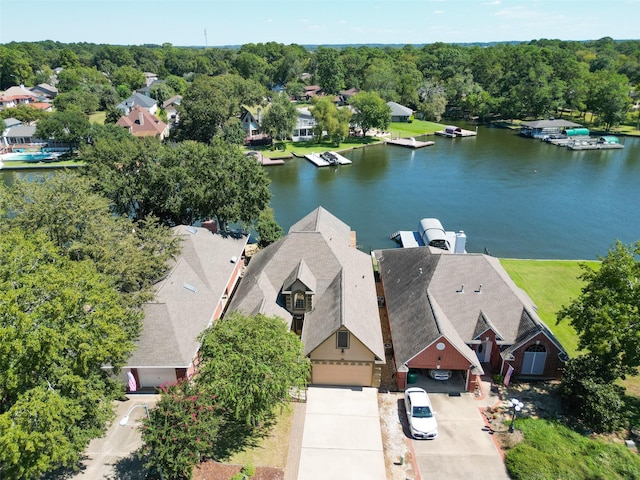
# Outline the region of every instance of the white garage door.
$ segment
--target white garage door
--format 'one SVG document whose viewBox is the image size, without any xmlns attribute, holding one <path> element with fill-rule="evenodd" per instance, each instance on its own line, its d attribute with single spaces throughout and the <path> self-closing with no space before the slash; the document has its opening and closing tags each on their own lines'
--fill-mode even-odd
<svg viewBox="0 0 640 480">
<path fill-rule="evenodd" d="M 161 385 L 167 383 L 175 383 L 177 379 L 176 378 L 175 369 L 171 368 L 138 368 L 139 388 L 159 387 Z"/>
<path fill-rule="evenodd" d="M 320 385 L 370 386 L 372 381 L 372 364 L 367 362 L 345 362 L 333 361 L 335 362 L 313 363 L 311 384 Z"/>
</svg>

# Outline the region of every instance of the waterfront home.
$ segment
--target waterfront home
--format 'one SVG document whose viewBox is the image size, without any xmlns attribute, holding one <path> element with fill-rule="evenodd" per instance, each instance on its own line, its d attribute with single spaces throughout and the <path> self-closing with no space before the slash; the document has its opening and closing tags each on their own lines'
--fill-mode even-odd
<svg viewBox="0 0 640 480">
<path fill-rule="evenodd" d="M 38 97 L 33 92 L 21 85 L 19 86 L 13 86 L 2 92 L 0 92 L 0 109 L 11 108 L 21 104 L 30 104 L 39 101 Z"/>
<path fill-rule="evenodd" d="M 374 256 L 378 263 L 392 339 L 397 383 L 400 389 L 407 387 L 409 371 L 427 375 L 430 370 L 451 370 L 466 390 L 473 391 L 481 373 L 494 373 L 532 379 L 558 379 L 568 358 L 566 351 L 537 314 L 537 309 L 530 297 L 514 283 L 496 258 L 481 254 L 435 254 L 428 248 L 404 248 L 374 251 Z"/>
<path fill-rule="evenodd" d="M 409 122 L 409 121 L 413 114 L 413 110 L 405 106 L 399 104 L 395 102 L 390 101 L 386 103 L 391 109 L 391 122 Z"/>
<path fill-rule="evenodd" d="M 58 90 L 56 87 L 46 83 L 42 83 L 30 89 L 36 96 L 49 100 L 53 99 L 57 96 Z"/>
<path fill-rule="evenodd" d="M 292 226 L 284 237 L 253 256 L 233 298 L 229 304 L 228 311 L 239 311 L 247 315 L 261 314 L 280 317 L 290 329 L 299 335 L 304 345 L 304 353 L 311 359 L 312 369 L 310 383 L 318 385 L 380 386 L 381 366 L 385 358 L 371 258 L 355 247 L 355 234 L 350 227 L 322 207 L 318 207 Z"/>
<path fill-rule="evenodd" d="M 244 252 L 248 239 L 247 235 L 218 234 L 215 222 L 206 222 L 207 228 L 181 225 L 173 229 L 174 234 L 181 239 L 182 252 L 172 261 L 170 273 L 154 286 L 155 299 L 144 305 L 143 327 L 135 349 L 121 371 L 119 378 L 126 384 L 129 371 L 133 375 L 139 388 L 154 388 L 166 383 L 171 383 L 183 378 L 188 378 L 195 372 L 199 347 L 198 336 L 220 316 L 228 299 L 239 280 L 244 262 Z"/>
<path fill-rule="evenodd" d="M 168 135 L 168 126 L 148 111 L 138 105 L 133 107 L 128 115 L 120 117 L 116 123 L 116 125 L 127 128 L 130 133 L 137 137 L 145 137 L 149 136 L 158 137 L 161 141 Z"/>
<path fill-rule="evenodd" d="M 310 111 L 308 107 L 297 107 L 298 114 L 295 127 L 292 136 L 292 141 L 304 141 L 313 139 L 314 135 L 313 130 L 317 123 Z"/>
</svg>

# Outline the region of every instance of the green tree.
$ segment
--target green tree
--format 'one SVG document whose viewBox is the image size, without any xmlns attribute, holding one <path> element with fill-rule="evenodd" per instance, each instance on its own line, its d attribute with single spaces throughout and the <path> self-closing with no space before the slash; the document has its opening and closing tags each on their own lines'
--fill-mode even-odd
<svg viewBox="0 0 640 480">
<path fill-rule="evenodd" d="M 246 133 L 239 118 L 234 117 L 227 120 L 217 134 L 217 136 L 227 144 L 232 145 L 243 146 L 246 137 Z"/>
<path fill-rule="evenodd" d="M 125 85 L 129 91 L 133 91 L 145 86 L 145 77 L 143 72 L 129 65 L 125 65 L 118 68 L 112 73 L 112 83 L 117 86 L 120 85 Z"/>
<path fill-rule="evenodd" d="M 363 92 L 358 93 L 350 99 L 349 103 L 356 111 L 352 118 L 352 122 L 361 128 L 365 137 L 369 129 L 376 128 L 385 131 L 390 123 L 391 115 L 391 109 L 377 93 L 373 92 Z"/>
<path fill-rule="evenodd" d="M 32 107 L 27 104 L 20 104 L 12 108 L 0 110 L 0 118 L 7 118 L 12 117 L 17 119 L 24 123 L 31 124 L 48 116 L 48 112 L 45 112 L 36 108 Z"/>
<path fill-rule="evenodd" d="M 602 378 L 608 374 L 602 371 L 602 366 L 594 356 L 587 354 L 572 359 L 567 363 L 559 389 L 565 410 L 584 428 L 598 432 L 612 432 L 617 430 L 622 426 L 624 418 L 624 403 L 621 398 L 624 390 L 621 386 L 610 383 Z"/>
<path fill-rule="evenodd" d="M 0 415 L 0 474 L 3 479 L 38 479 L 43 474 L 59 467 L 71 467 L 75 465 L 89 440 L 102 434 L 106 423 L 112 416 L 111 402 L 121 394 L 122 386 L 101 367 L 108 364 L 117 370 L 130 353 L 140 328 L 140 313 L 122 306 L 121 298 L 110 278 L 97 272 L 91 262 L 75 262 L 58 253 L 58 248 L 37 231 L 3 227 L 0 243 Z"/>
<path fill-rule="evenodd" d="M 264 88 L 252 80 L 245 80 L 237 75 L 222 75 L 217 77 L 199 76 L 185 95 L 179 108 L 180 112 L 180 122 L 178 128 L 178 135 L 180 139 L 189 139 L 209 143 L 226 121 L 230 118 L 238 115 L 243 104 L 252 105 L 262 103 L 264 96 Z"/>
<path fill-rule="evenodd" d="M 82 150 L 80 158 L 87 164 L 86 174 L 92 178 L 96 185 L 96 189 L 112 201 L 116 212 L 139 220 L 151 215 L 158 218 L 167 225 L 188 224 L 208 218 L 217 218 L 223 228 L 227 223 L 240 221 L 249 224 L 256 220 L 261 210 L 268 205 L 270 197 L 268 176 L 258 163 L 245 157 L 238 148 L 215 139 L 211 146 L 196 142 L 189 141 L 166 147 L 154 139 L 141 140 L 131 137 L 118 143 L 105 139 L 97 139 L 94 144 Z"/>
<path fill-rule="evenodd" d="M 255 228 L 258 235 L 258 246 L 263 248 L 273 243 L 282 237 L 283 231 L 282 229 L 275 219 L 273 209 L 270 207 L 266 207 L 259 215 Z"/>
<path fill-rule="evenodd" d="M 28 58 L 24 53 L 16 49 L 0 45 L 0 90 L 4 90 L 12 86 L 16 86 L 22 84 L 29 84 L 33 76 L 33 71 Z"/>
<path fill-rule="evenodd" d="M 418 111 L 424 120 L 433 120 L 437 122 L 441 121 L 442 115 L 446 109 L 447 101 L 444 87 L 430 80 L 425 80 L 419 90 L 418 93 L 420 100 L 418 107 Z"/>
<path fill-rule="evenodd" d="M 56 111 L 47 117 L 38 122 L 36 130 L 36 137 L 44 139 L 52 139 L 56 141 L 67 145 L 72 149 L 87 140 L 90 129 L 90 124 L 85 114 L 80 111 L 71 109 L 73 110 Z"/>
<path fill-rule="evenodd" d="M 593 74 L 589 83 L 590 87 L 587 99 L 587 105 L 593 113 L 597 114 L 599 119 L 605 126 L 606 131 L 620 123 L 625 117 L 631 103 L 629 95 L 630 89 L 628 80 L 626 76 L 612 73 L 604 70 L 600 70 Z"/>
<path fill-rule="evenodd" d="M 151 97 L 157 101 L 160 106 L 167 100 L 175 95 L 176 93 L 174 89 L 164 81 L 159 81 L 150 86 L 150 93 Z"/>
<path fill-rule="evenodd" d="M 637 258 L 640 253 L 640 241 L 633 246 L 625 245 L 618 241 L 608 252 L 607 256 L 603 258 L 599 269 L 595 270 L 586 265 L 582 265 L 583 273 L 580 278 L 586 282 L 581 294 L 570 304 L 562 308 L 558 315 L 558 322 L 568 320 L 579 336 L 579 348 L 592 356 L 598 366 L 598 375 L 603 382 L 610 382 L 628 375 L 636 375 L 640 360 L 640 350 L 638 344 L 640 336 L 640 262 Z"/>
<path fill-rule="evenodd" d="M 317 83 L 327 95 L 336 94 L 344 88 L 344 71 L 338 50 L 321 46 L 318 49 L 315 56 Z"/>
<path fill-rule="evenodd" d="M 150 288 L 166 271 L 166 263 L 178 250 L 175 236 L 165 227 L 161 226 L 151 218 L 143 222 L 135 223 L 126 217 L 114 216 L 107 199 L 93 192 L 93 185 L 86 179 L 73 174 L 61 173 L 50 178 L 31 181 L 15 178 L 11 186 L 0 191 L 0 209 L 6 212 L 2 219 L 7 224 L 26 231 L 35 229 L 44 235 L 59 248 L 60 252 L 74 261 L 91 261 L 99 272 L 111 277 L 118 291 L 129 297 L 126 302 L 137 306 L 148 298 Z"/>
<path fill-rule="evenodd" d="M 345 108 L 339 110 L 329 97 L 315 97 L 314 104 L 310 111 L 317 123 L 314 129 L 314 134 L 317 142 L 321 142 L 325 131 L 338 147 L 342 140 L 348 136 L 349 129 L 349 125 L 351 118 L 351 111 Z"/>
<path fill-rule="evenodd" d="M 217 396 L 218 403 L 234 418 L 249 425 L 255 425 L 267 417 L 277 408 L 289 403 L 292 388 L 304 389 L 310 372 L 310 364 L 304 353 L 303 346 L 300 340 L 288 327 L 283 320 L 277 317 L 267 317 L 260 314 L 248 317 L 236 312 L 232 312 L 216 322 L 201 335 L 201 361 L 198 376 L 198 382 L 204 390 Z"/>
<path fill-rule="evenodd" d="M 261 129 L 273 138 L 279 140 L 285 140 L 291 136 L 295 127 L 297 119 L 297 111 L 294 104 L 290 101 L 288 95 L 284 94 L 276 94 L 273 98 L 271 104 L 264 114 L 261 124 Z"/>
<path fill-rule="evenodd" d="M 166 479 L 188 479 L 192 478 L 194 468 L 202 458 L 211 457 L 217 443 L 220 426 L 224 421 L 224 413 L 219 406 L 215 396 L 203 393 L 199 385 L 185 380 L 175 384 L 161 387 L 161 397 L 155 408 L 150 411 L 149 418 L 144 420 L 142 431 L 143 449 L 147 455 L 147 466 L 161 472 Z"/>
</svg>

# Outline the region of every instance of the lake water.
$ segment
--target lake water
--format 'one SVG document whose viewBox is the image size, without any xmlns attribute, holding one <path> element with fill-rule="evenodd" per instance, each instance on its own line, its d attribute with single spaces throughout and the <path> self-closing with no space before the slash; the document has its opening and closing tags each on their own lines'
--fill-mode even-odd
<svg viewBox="0 0 640 480">
<path fill-rule="evenodd" d="M 434 146 L 414 150 L 393 146 L 371 146 L 344 154 L 354 162 L 346 166 L 318 168 L 305 159 L 291 159 L 283 166 L 267 167 L 271 179 L 272 203 L 277 221 L 286 231 L 294 222 L 321 205 L 356 230 L 359 247 L 366 252 L 378 248 L 392 248 L 396 245 L 388 236 L 398 230 L 416 230 L 420 219 L 426 217 L 438 217 L 446 230 L 464 230 L 467 236 L 467 251 L 482 252 L 486 249 L 496 257 L 529 258 L 592 259 L 604 255 L 616 239 L 629 243 L 640 240 L 640 138 L 621 138 L 626 147 L 622 150 L 574 151 L 521 137 L 507 129 L 480 127 L 477 137 L 456 139 L 429 137 L 436 142 Z"/>
</svg>

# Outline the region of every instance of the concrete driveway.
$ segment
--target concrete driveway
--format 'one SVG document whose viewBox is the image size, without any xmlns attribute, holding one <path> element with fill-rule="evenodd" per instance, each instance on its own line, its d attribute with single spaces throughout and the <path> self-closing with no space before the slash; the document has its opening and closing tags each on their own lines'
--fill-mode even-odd
<svg viewBox="0 0 640 480">
<path fill-rule="evenodd" d="M 491 435 L 484 429 L 485 425 L 477 405 L 471 394 L 465 392 L 458 397 L 440 393 L 429 394 L 438 423 L 439 435 L 435 440 L 411 440 L 422 480 L 448 480 L 478 478 L 495 480 L 510 479 L 503 461 Z"/>
<path fill-rule="evenodd" d="M 376 388 L 308 387 L 306 410 L 298 475 L 298 480 L 354 479 L 385 480 L 385 467 Z"/>
<path fill-rule="evenodd" d="M 80 471 L 69 478 L 76 479 L 144 479 L 145 471 L 142 463 L 134 453 L 142 444 L 141 437 L 138 427 L 141 419 L 145 417 L 144 403 L 150 409 L 154 407 L 160 395 L 150 394 L 129 394 L 127 401 L 117 402 L 115 410 L 116 416 L 103 437 L 91 441 L 85 452 Z M 129 421 L 124 425 L 120 425 L 120 421 L 130 412 Z"/>
</svg>

